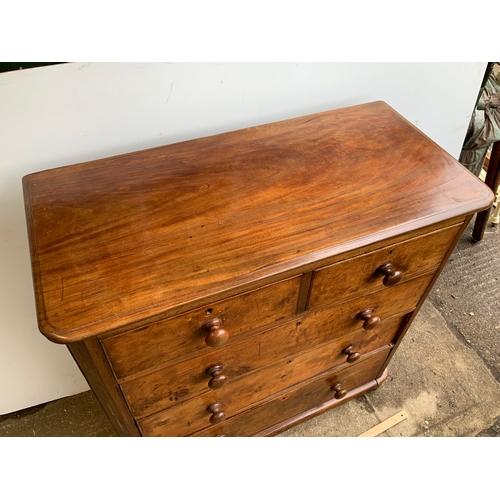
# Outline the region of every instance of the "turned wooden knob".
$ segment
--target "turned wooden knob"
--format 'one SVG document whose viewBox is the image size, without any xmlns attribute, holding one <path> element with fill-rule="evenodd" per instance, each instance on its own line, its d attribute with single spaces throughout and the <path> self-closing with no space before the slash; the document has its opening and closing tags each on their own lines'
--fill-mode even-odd
<svg viewBox="0 0 500 500">
<path fill-rule="evenodd" d="M 217 347 L 223 345 L 227 341 L 229 337 L 229 333 L 221 326 L 222 324 L 221 320 L 217 319 L 214 319 L 206 323 L 202 327 L 204 331 L 208 332 L 205 339 L 206 344 L 211 347 Z"/>
<path fill-rule="evenodd" d="M 389 263 L 384 264 L 377 269 L 377 275 L 384 276 L 383 283 L 384 286 L 391 286 L 395 285 L 401 281 L 403 274 L 399 271 L 395 269 L 393 264 L 389 262 Z"/>
<path fill-rule="evenodd" d="M 373 311 L 370 309 L 364 309 L 358 314 L 358 318 L 363 321 L 364 321 L 363 325 L 363 329 L 366 330 L 370 330 L 375 328 L 380 322 L 380 318 L 376 316 L 373 316 Z"/>
<path fill-rule="evenodd" d="M 348 356 L 346 360 L 347 363 L 352 363 L 358 360 L 361 356 L 359 352 L 354 352 L 354 348 L 353 345 L 351 345 L 347 347 L 341 352 Z"/>
<path fill-rule="evenodd" d="M 211 377 L 208 383 L 209 388 L 213 390 L 218 389 L 225 385 L 228 381 L 228 377 L 223 374 L 222 375 L 223 365 L 219 363 L 209 367 L 206 371 L 207 374 L 211 376 Z"/>
<path fill-rule="evenodd" d="M 207 411 L 212 414 L 210 418 L 210 422 L 214 425 L 223 421 L 226 419 L 226 414 L 222 409 L 222 403 L 220 402 L 216 402 L 207 407 Z"/>
<path fill-rule="evenodd" d="M 342 387 L 341 383 L 336 383 L 335 385 L 331 387 L 331 390 L 335 392 L 334 397 L 336 399 L 341 399 L 346 396 L 346 395 L 348 391 L 342 388 Z"/>
</svg>

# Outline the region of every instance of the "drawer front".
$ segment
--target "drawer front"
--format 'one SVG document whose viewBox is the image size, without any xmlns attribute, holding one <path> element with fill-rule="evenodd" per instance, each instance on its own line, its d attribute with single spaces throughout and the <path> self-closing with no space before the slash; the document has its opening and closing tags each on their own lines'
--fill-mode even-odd
<svg viewBox="0 0 500 500">
<path fill-rule="evenodd" d="M 404 317 L 400 316 L 384 318 L 377 328 L 368 332 L 362 329 L 362 322 L 356 321 L 352 331 L 347 331 L 340 326 L 337 320 L 340 313 L 337 309 L 331 310 L 322 310 L 238 342 L 216 353 L 212 353 L 165 368 L 133 380 L 122 383 L 121 387 L 133 413 L 138 419 L 172 406 L 205 392 L 215 391 L 223 385 L 231 385 L 240 377 L 271 364 L 285 357 L 337 339 L 329 344 L 331 367 L 347 362 L 354 363 L 361 356 L 395 341 Z M 355 314 L 357 309 L 350 308 Z"/>
<path fill-rule="evenodd" d="M 289 356 L 270 366 L 253 372 L 220 389 L 209 392 L 138 421 L 142 434 L 148 436 L 178 436 L 187 435 L 212 425 L 213 418 L 219 419 L 217 412 L 222 411 L 225 418 L 229 418 L 250 407 L 260 403 L 266 399 L 297 384 L 304 382 L 311 378 L 331 370 L 335 365 L 335 359 L 337 355 L 337 346 L 327 344 L 297 356 Z M 214 406 L 214 410 L 209 409 Z"/>
<path fill-rule="evenodd" d="M 401 272 L 400 283 L 435 270 L 441 262 L 462 225 L 457 225 L 394 245 L 389 245 L 381 249 L 319 269 L 314 272 L 311 290 L 308 305 L 309 309 L 320 307 L 326 304 L 340 301 L 350 297 L 371 293 L 386 286 L 392 286 L 391 282 L 398 281 L 398 276 L 394 272 Z M 386 263 L 392 264 L 392 276 L 390 268 L 385 274 L 377 272 Z"/>
<path fill-rule="evenodd" d="M 252 436 L 299 414 L 313 409 L 317 406 L 327 402 L 336 401 L 339 405 L 349 397 L 349 392 L 344 398 L 335 399 L 336 392 L 331 389 L 335 384 L 340 383 L 344 390 L 350 391 L 375 380 L 389 352 L 387 348 L 364 358 L 357 364 L 350 366 L 346 366 L 339 370 L 335 370 L 306 384 L 302 384 L 293 390 L 279 396 L 269 402 L 230 418 L 219 424 L 208 427 L 193 434 L 195 436 L 217 436 L 224 435 L 230 437 L 237 437 Z"/>
<path fill-rule="evenodd" d="M 206 339 L 209 335 L 216 339 L 223 329 L 228 335 L 227 346 L 241 334 L 293 316 L 296 310 L 300 281 L 300 275 L 293 278 L 199 308 L 167 320 L 159 321 L 101 341 L 104 349 L 118 379 L 156 366 L 163 363 L 174 363 L 179 358 L 193 357 L 220 348 L 207 346 Z M 220 325 L 215 321 L 220 319 Z"/>
<path fill-rule="evenodd" d="M 135 416 L 140 418 L 167 408 L 201 393 L 209 391 L 208 384 L 211 377 L 206 371 L 215 365 L 223 365 L 222 374 L 228 378 L 227 385 L 232 385 L 238 377 L 271 364 L 289 355 L 313 348 L 318 345 L 342 339 L 338 347 L 332 346 L 336 351 L 331 360 L 330 368 L 345 361 L 348 356 L 341 352 L 352 343 L 354 349 L 361 349 L 364 354 L 394 340 L 399 327 L 402 315 L 413 310 L 433 275 L 428 275 L 409 281 L 397 287 L 383 289 L 373 294 L 355 299 L 332 307 L 307 313 L 293 321 L 207 354 L 145 375 L 137 379 L 123 382 L 122 387 L 125 396 Z M 380 323 L 373 329 L 365 329 L 365 321 L 359 318 L 360 312 L 368 309 L 373 312 L 373 316 L 380 319 Z"/>
</svg>

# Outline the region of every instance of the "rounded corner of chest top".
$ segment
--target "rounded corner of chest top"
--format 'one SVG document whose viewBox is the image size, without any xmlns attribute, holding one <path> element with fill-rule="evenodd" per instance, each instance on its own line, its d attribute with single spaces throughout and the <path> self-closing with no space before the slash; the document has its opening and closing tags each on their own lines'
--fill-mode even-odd
<svg viewBox="0 0 500 500">
<path fill-rule="evenodd" d="M 53 325 L 46 317 L 43 313 L 39 313 L 37 317 L 37 324 L 39 332 L 48 340 L 53 343 L 66 345 L 67 344 L 82 340 L 83 336 L 75 334 L 74 330 L 68 329 L 60 329 Z"/>
</svg>

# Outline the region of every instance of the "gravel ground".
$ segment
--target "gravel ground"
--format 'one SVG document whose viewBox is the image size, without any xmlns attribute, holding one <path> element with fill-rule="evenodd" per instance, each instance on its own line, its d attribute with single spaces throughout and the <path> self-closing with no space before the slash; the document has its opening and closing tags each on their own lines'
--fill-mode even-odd
<svg viewBox="0 0 500 500">
<path fill-rule="evenodd" d="M 438 310 L 458 339 L 478 354 L 498 382 L 500 382 L 500 317 L 499 313 L 500 297 L 500 232 L 498 226 L 488 225 L 483 240 L 475 243 L 472 239 L 472 233 L 474 218 L 455 249 L 429 296 L 429 300 Z M 490 429 L 482 432 L 480 436 L 500 436 L 500 421 Z"/>
</svg>

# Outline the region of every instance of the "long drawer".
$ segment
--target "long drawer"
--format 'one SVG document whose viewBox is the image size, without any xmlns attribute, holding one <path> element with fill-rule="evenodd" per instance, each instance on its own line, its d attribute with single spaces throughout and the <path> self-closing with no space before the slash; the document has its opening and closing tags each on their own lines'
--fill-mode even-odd
<svg viewBox="0 0 500 500">
<path fill-rule="evenodd" d="M 328 308 L 305 314 L 295 320 L 196 358 L 178 363 L 121 383 L 123 392 L 135 416 L 140 418 L 167 408 L 204 392 L 210 392 L 209 383 L 219 385 L 215 378 L 225 377 L 227 386 L 232 384 L 238 377 L 273 363 L 289 355 L 313 348 L 318 345 L 340 339 L 336 344 L 330 344 L 332 351 L 332 367 L 344 362 L 349 356 L 343 351 L 351 345 L 354 352 L 366 353 L 394 341 L 404 314 L 413 310 L 431 277 L 425 276 L 405 283 L 397 288 L 390 288 Z M 359 318 L 359 312 L 370 309 L 376 318 L 380 318 L 380 323 L 373 329 L 365 329 L 365 322 Z"/>
<path fill-rule="evenodd" d="M 118 379 L 151 368 L 163 363 L 176 362 L 179 357 L 194 357 L 214 349 L 206 344 L 207 335 L 223 330 L 228 334 L 227 344 L 231 344 L 233 340 L 241 334 L 293 316 L 296 310 L 300 283 L 299 276 L 198 308 L 181 315 L 134 329 L 122 334 L 101 340 L 104 349 Z M 217 320 L 221 322 L 217 330 Z"/>
<path fill-rule="evenodd" d="M 327 402 L 340 403 L 348 399 L 351 391 L 371 382 L 376 386 L 375 380 L 389 352 L 389 349 L 383 349 L 365 357 L 357 365 L 344 365 L 339 369 L 334 370 L 315 379 L 310 382 L 296 387 L 292 390 L 282 394 L 268 402 L 228 419 L 220 424 L 208 427 L 193 434 L 193 436 L 224 436 L 235 437 L 252 436 L 266 429 Z M 340 394 L 332 388 L 339 384 L 347 392 L 343 398 L 336 399 Z"/>
<path fill-rule="evenodd" d="M 253 372 L 236 380 L 231 384 L 176 405 L 168 409 L 136 421 L 143 435 L 150 436 L 182 436 L 198 431 L 213 424 L 214 415 L 217 421 L 221 418 L 229 418 L 244 410 L 262 402 L 276 394 L 311 378 L 331 370 L 334 366 L 335 351 L 334 347 L 328 344 L 301 354 L 289 356 L 274 364 Z M 361 361 L 354 366 L 364 365 Z"/>
<path fill-rule="evenodd" d="M 308 305 L 310 309 L 316 308 L 355 296 L 368 294 L 388 286 L 393 286 L 434 270 L 439 266 L 461 226 L 457 225 L 400 243 L 386 246 L 381 249 L 328 266 L 319 269 L 314 272 Z M 383 268 L 387 263 L 392 266 Z"/>
<path fill-rule="evenodd" d="M 363 355 L 395 341 L 404 316 L 391 317 L 383 321 L 377 329 L 367 332 L 360 327 L 357 331 L 345 335 L 345 331 L 336 331 L 331 319 L 331 311 L 322 311 L 240 342 L 217 353 L 213 353 L 147 374 L 137 379 L 122 383 L 122 390 L 133 413 L 140 418 L 170 407 L 205 392 L 215 391 L 219 388 L 233 384 L 240 377 L 255 370 L 271 364 L 287 356 L 312 348 L 321 343 L 340 337 L 328 345 L 331 355 L 331 366 L 336 366 L 345 362 L 354 363 Z"/>
</svg>

